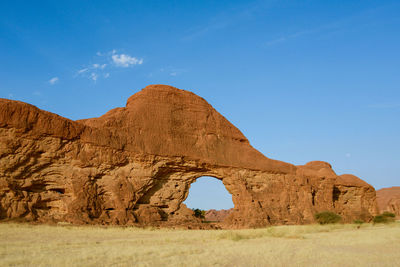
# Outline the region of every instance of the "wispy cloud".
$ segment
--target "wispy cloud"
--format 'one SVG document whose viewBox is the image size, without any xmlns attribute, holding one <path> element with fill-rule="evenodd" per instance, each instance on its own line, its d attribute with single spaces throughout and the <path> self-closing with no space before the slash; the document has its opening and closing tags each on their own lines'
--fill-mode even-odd
<svg viewBox="0 0 400 267">
<path fill-rule="evenodd" d="M 212 17 L 207 21 L 203 24 L 188 30 L 186 35 L 182 37 L 182 41 L 190 41 L 201 37 L 205 35 L 232 27 L 237 24 L 243 23 L 243 21 L 249 20 L 253 18 L 256 14 L 256 13 L 264 10 L 270 7 L 273 4 L 271 3 L 256 1 L 255 2 L 247 3 L 243 5 L 237 5 L 229 10 L 225 10 L 219 13 Z"/>
<path fill-rule="evenodd" d="M 90 79 L 94 81 L 97 81 L 98 77 L 98 74 L 97 74 L 93 72 L 90 74 Z"/>
<path fill-rule="evenodd" d="M 143 59 L 139 59 L 135 57 L 132 57 L 128 55 L 124 54 L 113 54 L 112 57 L 113 63 L 118 67 L 128 67 L 132 65 L 140 65 L 143 63 Z"/>
<path fill-rule="evenodd" d="M 111 76 L 110 72 L 114 71 L 118 68 L 126 68 L 135 65 L 139 65 L 143 64 L 143 59 L 131 56 L 125 53 L 119 53 L 114 48 L 112 51 L 103 53 L 101 52 L 96 52 L 96 63 L 92 63 L 85 66 L 77 71 L 76 72 L 75 77 L 77 76 L 86 78 L 95 82 L 102 78 L 106 79 Z"/>
<path fill-rule="evenodd" d="M 47 82 L 51 85 L 53 85 L 59 82 L 59 78 L 58 77 L 54 77 L 52 78 Z"/>
<path fill-rule="evenodd" d="M 103 71 L 107 65 L 106 63 L 102 64 L 94 63 L 96 64 L 91 64 L 88 66 L 77 71 L 75 76 L 83 77 L 95 82 L 97 81 L 99 77 L 103 76 L 102 71 L 103 73 Z"/>
<path fill-rule="evenodd" d="M 98 64 L 96 63 L 91 66 L 95 69 L 106 69 L 104 68 L 108 65 L 106 64 Z"/>
<path fill-rule="evenodd" d="M 375 14 L 380 12 L 379 11 L 386 6 L 381 6 L 383 7 L 364 10 L 358 13 L 331 22 L 306 29 L 301 29 L 297 31 L 290 33 L 284 33 L 273 38 L 272 38 L 264 43 L 267 46 L 271 46 L 286 42 L 297 38 L 304 37 L 308 35 L 314 35 L 318 34 L 319 38 L 322 37 L 326 37 L 345 32 L 350 31 L 356 27 L 366 27 L 371 24 L 374 19 Z"/>
<path fill-rule="evenodd" d="M 304 30 L 300 31 L 290 34 L 284 35 L 268 41 L 264 44 L 268 46 L 269 46 L 273 45 L 287 41 L 291 39 L 297 38 L 306 35 L 311 34 L 319 30 L 320 29 L 313 29 L 311 30 Z"/>
<path fill-rule="evenodd" d="M 79 70 L 78 70 L 77 74 L 81 74 L 86 72 L 90 69 L 88 68 L 84 68 Z"/>
<path fill-rule="evenodd" d="M 186 69 L 182 69 L 171 67 L 167 67 L 159 69 L 159 72 L 167 74 L 170 76 L 174 77 L 180 75 L 185 72 L 187 72 L 187 70 Z M 149 77 L 153 76 L 153 73 L 149 74 L 152 75 Z"/>
<path fill-rule="evenodd" d="M 195 39 L 210 32 L 211 32 L 223 29 L 227 27 L 230 23 L 229 19 L 225 21 L 221 21 L 211 22 L 207 25 L 190 30 L 188 34 L 182 38 L 183 41 L 187 41 Z"/>
</svg>

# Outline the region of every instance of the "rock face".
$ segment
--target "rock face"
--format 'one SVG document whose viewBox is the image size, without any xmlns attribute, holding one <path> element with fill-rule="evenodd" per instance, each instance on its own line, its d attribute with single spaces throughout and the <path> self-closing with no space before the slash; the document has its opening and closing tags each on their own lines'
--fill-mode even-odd
<svg viewBox="0 0 400 267">
<path fill-rule="evenodd" d="M 222 222 L 224 221 L 226 217 L 228 217 L 233 210 L 234 209 L 230 209 L 226 210 L 224 209 L 220 210 L 210 209 L 212 210 L 207 210 L 205 213 L 205 220 L 211 222 Z"/>
<path fill-rule="evenodd" d="M 197 220 L 182 203 L 187 197 L 191 183 L 201 176 L 211 176 L 221 180 L 232 196 L 234 209 L 224 221 L 224 226 L 233 228 L 258 227 L 274 224 L 300 224 L 314 222 L 314 214 L 319 211 L 330 210 L 340 213 L 346 222 L 356 218 L 368 220 L 377 212 L 374 188 L 356 177 L 349 175 L 337 176 L 327 162 L 313 162 L 299 166 L 267 158 L 251 146 L 245 136 L 203 99 L 190 92 L 163 85 L 151 85 L 130 97 L 125 107 L 113 109 L 99 118 L 73 121 L 22 102 L 0 99 L 0 219 L 17 219 L 42 222 L 65 221 L 74 223 L 115 224 L 177 225 Z"/>
<path fill-rule="evenodd" d="M 384 188 L 376 191 L 377 193 L 377 201 L 380 212 L 382 212 L 386 211 L 391 212 L 395 214 L 397 218 L 400 218 L 400 187 L 391 187 L 389 188 Z"/>
</svg>

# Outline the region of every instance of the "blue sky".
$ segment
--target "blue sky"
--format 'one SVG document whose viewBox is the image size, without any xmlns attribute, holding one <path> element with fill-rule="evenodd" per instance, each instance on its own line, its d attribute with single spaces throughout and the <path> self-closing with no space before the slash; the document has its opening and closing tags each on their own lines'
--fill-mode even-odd
<svg viewBox="0 0 400 267">
<path fill-rule="evenodd" d="M 269 157 L 297 164 L 303 164 L 312 160 L 322 160 L 330 162 L 338 174 L 353 173 L 377 188 L 400 185 L 400 15 L 400 1 L 286 1 L 1 1 L 0 9 L 0 97 L 20 100 L 72 119 L 96 117 L 117 106 L 124 106 L 128 97 L 149 84 L 167 84 L 192 91 L 203 97 L 247 136 L 253 146 Z"/>
<path fill-rule="evenodd" d="M 194 209 L 199 208 L 205 210 L 216 209 L 214 210 L 229 209 L 234 207 L 231 194 L 227 191 L 221 181 L 213 177 L 201 177 L 195 181 L 197 182 L 192 183 L 189 192 L 189 196 L 184 202 L 188 207 Z"/>
</svg>

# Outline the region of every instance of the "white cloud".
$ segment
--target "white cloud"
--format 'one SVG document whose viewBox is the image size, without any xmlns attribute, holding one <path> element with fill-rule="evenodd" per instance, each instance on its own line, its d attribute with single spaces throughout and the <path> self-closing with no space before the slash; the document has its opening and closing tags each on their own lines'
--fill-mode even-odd
<svg viewBox="0 0 400 267">
<path fill-rule="evenodd" d="M 98 75 L 96 73 L 92 72 L 90 76 L 90 80 L 91 78 L 93 81 L 97 81 L 98 77 Z"/>
<path fill-rule="evenodd" d="M 54 77 L 48 81 L 51 85 L 52 85 L 56 84 L 59 80 L 59 78 L 58 77 Z"/>
<path fill-rule="evenodd" d="M 140 65 L 143 63 L 143 59 L 139 59 L 135 57 L 132 57 L 128 55 L 124 54 L 115 54 L 114 49 L 113 52 L 112 59 L 115 65 L 119 67 L 128 67 L 131 65 Z"/>
<path fill-rule="evenodd" d="M 160 74 L 161 73 L 164 73 L 164 75 L 168 75 L 174 77 L 179 76 L 186 72 L 187 72 L 187 70 L 182 68 L 177 68 L 170 66 L 166 67 L 164 67 L 159 69 Z"/>
<path fill-rule="evenodd" d="M 108 65 L 106 64 L 94 64 L 91 66 L 95 69 L 103 69 Z"/>
<path fill-rule="evenodd" d="M 80 70 L 79 69 L 78 74 L 81 74 L 89 70 L 88 68 L 84 68 Z"/>
<path fill-rule="evenodd" d="M 268 46 L 273 45 L 278 43 L 283 42 L 287 40 L 287 37 L 279 37 L 281 38 L 277 38 L 266 42 L 267 47 Z"/>
<path fill-rule="evenodd" d="M 86 78 L 95 82 L 102 79 L 106 79 L 111 76 L 110 72 L 116 68 L 120 68 L 120 67 L 124 68 L 129 67 L 135 65 L 139 65 L 143 64 L 143 59 L 138 58 L 122 53 L 118 53 L 115 49 L 108 52 L 101 53 L 103 52 L 95 52 L 98 57 L 95 63 L 91 63 L 86 65 L 81 69 L 76 72 L 75 77 L 81 77 Z"/>
</svg>

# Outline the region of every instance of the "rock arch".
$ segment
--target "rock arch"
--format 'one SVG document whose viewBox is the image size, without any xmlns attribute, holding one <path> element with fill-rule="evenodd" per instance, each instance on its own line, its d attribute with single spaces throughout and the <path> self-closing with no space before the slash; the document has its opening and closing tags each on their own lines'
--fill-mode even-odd
<svg viewBox="0 0 400 267">
<path fill-rule="evenodd" d="M 187 196 L 184 199 L 183 203 L 192 209 L 198 209 L 207 211 L 210 210 L 224 210 L 233 209 L 234 205 L 232 199 L 232 195 L 227 189 L 225 185 L 221 179 L 215 177 L 209 176 L 200 176 L 194 181 L 190 185 Z"/>
<path fill-rule="evenodd" d="M 267 158 L 251 146 L 246 137 L 202 98 L 190 92 L 164 85 L 151 85 L 130 97 L 125 107 L 113 109 L 101 117 L 77 121 L 72 121 L 22 102 L 0 99 L 0 219 L 16 219 L 43 221 L 67 221 L 75 223 L 179 225 L 196 221 L 189 210 L 185 208 L 182 202 L 191 182 L 201 176 L 212 176 L 221 179 L 232 196 L 235 208 L 225 222 L 225 227 L 239 228 L 246 227 L 259 227 L 272 224 L 293 224 L 310 223 L 314 221 L 313 214 L 319 211 L 330 210 L 340 213 L 346 222 L 357 218 L 368 220 L 377 212 L 375 189 L 355 176 L 347 175 L 337 176 L 329 164 L 324 162 L 311 162 L 301 167 Z"/>
</svg>

